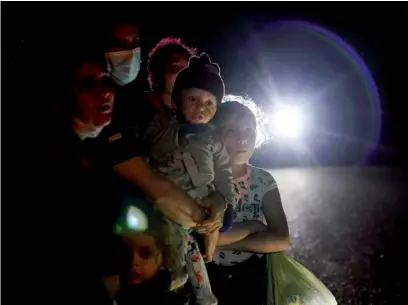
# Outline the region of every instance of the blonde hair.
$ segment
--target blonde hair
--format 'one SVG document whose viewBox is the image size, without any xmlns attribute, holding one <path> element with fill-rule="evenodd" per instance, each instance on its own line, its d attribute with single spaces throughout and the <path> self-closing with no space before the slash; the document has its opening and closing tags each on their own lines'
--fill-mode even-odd
<svg viewBox="0 0 408 305">
<path fill-rule="evenodd" d="M 134 231 L 133 229 L 125 227 L 120 230 L 120 235 L 127 239 L 136 234 L 140 234 L 149 236 L 153 238 L 158 249 L 158 251 L 152 254 L 157 263 L 162 259 L 163 267 L 177 272 L 183 268 L 184 259 L 184 255 L 186 252 L 186 247 L 184 241 L 184 229 L 180 226 L 173 222 L 163 215 L 154 207 L 152 207 L 149 214 L 149 223 L 146 230 L 140 231 Z"/>
</svg>

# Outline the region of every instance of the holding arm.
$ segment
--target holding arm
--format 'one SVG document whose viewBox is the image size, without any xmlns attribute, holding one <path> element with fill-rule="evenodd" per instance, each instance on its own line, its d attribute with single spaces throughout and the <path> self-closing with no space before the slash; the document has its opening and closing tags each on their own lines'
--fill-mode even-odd
<svg viewBox="0 0 408 305">
<path fill-rule="evenodd" d="M 262 232 L 267 230 L 267 226 L 260 221 L 256 220 L 251 220 L 244 223 L 234 223 L 229 231 L 220 234 L 218 242 L 218 247 L 222 246 L 229 245 L 242 240 L 254 233 Z"/>
<path fill-rule="evenodd" d="M 164 215 L 180 225 L 187 227 L 194 227 L 206 218 L 205 211 L 198 206 L 195 201 L 181 191 L 177 185 L 154 172 L 145 159 L 145 144 L 136 130 L 128 129 L 124 132 L 114 134 L 109 138 L 110 146 L 110 159 L 114 172 L 121 176 L 141 189 L 148 198 L 157 205 Z"/>
<path fill-rule="evenodd" d="M 114 171 L 118 174 L 139 187 L 150 200 L 156 204 L 156 205 L 166 217 L 179 224 L 186 227 L 195 227 L 199 223 L 204 220 L 206 215 L 203 209 L 200 208 L 194 200 L 180 190 L 176 184 L 156 174 L 143 157 L 134 157 L 130 159 L 114 166 Z"/>
<path fill-rule="evenodd" d="M 262 201 L 263 210 L 267 223 L 265 230 L 251 234 L 240 240 L 232 243 L 222 245 L 222 239 L 226 240 L 228 236 L 231 236 L 232 232 L 221 233 L 227 237 L 220 238 L 221 249 L 234 250 L 257 253 L 269 253 L 282 251 L 286 249 L 290 246 L 288 225 L 281 201 L 280 194 L 278 188 L 274 188 L 266 193 Z M 245 227 L 249 225 L 250 227 L 249 221 L 242 224 Z"/>
<path fill-rule="evenodd" d="M 214 164 L 214 171 L 215 175 L 214 180 L 215 188 L 216 192 L 217 192 L 223 196 L 227 204 L 233 204 L 235 200 L 234 186 L 231 166 L 229 156 L 223 143 L 217 143 L 215 147 L 213 156 Z"/>
<path fill-rule="evenodd" d="M 218 230 L 223 227 L 223 225 L 229 229 L 232 223 L 233 214 L 232 207 L 235 199 L 233 179 L 229 157 L 224 145 L 221 142 L 215 143 L 213 155 L 214 169 L 214 178 L 215 192 L 203 200 L 202 199 L 202 204 L 208 207 L 209 217 L 202 225 L 197 228 L 197 232 L 213 232 L 214 230 Z M 224 213 L 228 207 L 229 208 L 228 213 Z M 227 219 L 223 216 L 228 216 Z"/>
</svg>

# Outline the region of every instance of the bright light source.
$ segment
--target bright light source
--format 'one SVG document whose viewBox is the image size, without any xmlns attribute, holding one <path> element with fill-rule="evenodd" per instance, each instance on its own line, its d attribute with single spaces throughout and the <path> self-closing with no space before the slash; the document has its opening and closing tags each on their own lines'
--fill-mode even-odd
<svg viewBox="0 0 408 305">
<path fill-rule="evenodd" d="M 133 228 L 137 228 L 139 223 L 139 219 L 135 216 L 133 215 L 131 216 L 130 216 L 128 220 L 129 226 Z"/>
<path fill-rule="evenodd" d="M 129 208 L 127 212 L 126 219 L 128 228 L 135 231 L 143 231 L 147 229 L 148 222 L 146 216 L 142 211 L 137 208 L 133 206 L 129 207 Z"/>
<path fill-rule="evenodd" d="M 287 138 L 298 138 L 300 135 L 304 127 L 304 123 L 303 116 L 299 108 L 294 106 L 286 105 L 278 105 L 274 110 L 271 118 L 271 122 L 272 132 L 277 136 Z"/>
</svg>

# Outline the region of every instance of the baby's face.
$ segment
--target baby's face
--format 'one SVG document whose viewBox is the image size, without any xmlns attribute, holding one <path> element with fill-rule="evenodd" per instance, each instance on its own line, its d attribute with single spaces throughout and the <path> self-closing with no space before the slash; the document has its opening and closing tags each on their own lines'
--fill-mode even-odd
<svg viewBox="0 0 408 305">
<path fill-rule="evenodd" d="M 205 124 L 209 122 L 214 116 L 216 112 L 217 106 L 217 100 L 215 96 L 211 93 L 205 90 L 200 89 L 196 88 L 190 88 L 182 90 L 180 95 L 181 101 L 181 109 L 187 121 L 193 124 Z"/>
<path fill-rule="evenodd" d="M 163 257 L 162 252 L 157 245 L 154 238 L 151 236 L 138 233 L 140 234 L 133 234 L 124 238 L 125 243 L 131 247 L 132 251 L 132 263 L 130 273 L 130 282 L 133 284 L 138 284 L 144 281 L 151 279 L 155 275 L 156 275 L 163 263 Z"/>
</svg>

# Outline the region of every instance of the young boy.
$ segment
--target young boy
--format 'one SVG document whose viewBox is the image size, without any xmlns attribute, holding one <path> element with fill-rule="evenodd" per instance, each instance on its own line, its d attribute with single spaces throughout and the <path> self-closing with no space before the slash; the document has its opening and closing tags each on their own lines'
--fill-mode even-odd
<svg viewBox="0 0 408 305">
<path fill-rule="evenodd" d="M 218 106 L 221 102 L 224 95 L 224 85 L 218 65 L 211 62 L 207 54 L 203 54 L 199 57 L 192 57 L 187 68 L 183 69 L 177 76 L 172 93 L 174 112 L 164 111 L 156 115 L 154 119 L 147 127 L 145 137 L 149 151 L 150 163 L 158 172 L 172 180 L 185 192 L 197 200 L 198 204 L 208 210 L 214 208 L 211 197 L 215 191 L 225 198 L 226 206 L 232 206 L 234 199 L 232 176 L 228 155 L 223 144 L 213 139 L 214 127 L 209 123 L 215 115 Z M 214 304 L 210 299 L 214 300 L 209 283 L 204 263 L 195 243 L 189 235 L 185 237 L 189 240 L 186 262 L 190 274 L 194 272 L 196 276 L 190 279 L 195 287 L 198 301 L 208 304 Z M 218 228 L 204 236 L 205 252 L 206 261 L 211 261 L 218 241 L 219 232 Z M 224 218 L 224 227 L 229 225 L 232 221 L 232 213 L 225 213 Z"/>
</svg>

